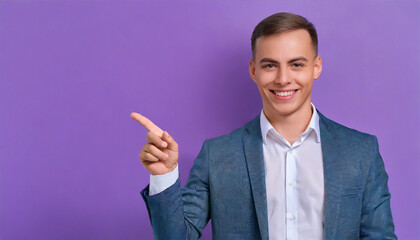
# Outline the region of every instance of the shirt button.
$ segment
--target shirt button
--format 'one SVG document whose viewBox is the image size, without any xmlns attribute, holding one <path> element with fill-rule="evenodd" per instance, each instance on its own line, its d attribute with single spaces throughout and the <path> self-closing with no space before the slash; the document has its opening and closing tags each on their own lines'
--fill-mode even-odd
<svg viewBox="0 0 420 240">
<path fill-rule="evenodd" d="M 288 218 L 290 221 L 294 221 L 295 219 L 295 217 L 291 214 L 287 214 Z"/>
<path fill-rule="evenodd" d="M 290 186 L 293 186 L 293 181 L 291 181 L 287 184 Z"/>
</svg>

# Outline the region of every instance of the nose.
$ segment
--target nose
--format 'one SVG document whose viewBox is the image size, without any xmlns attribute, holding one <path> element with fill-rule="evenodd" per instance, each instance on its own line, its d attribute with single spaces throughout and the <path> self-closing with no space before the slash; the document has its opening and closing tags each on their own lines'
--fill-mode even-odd
<svg viewBox="0 0 420 240">
<path fill-rule="evenodd" d="M 275 82 L 281 85 L 286 85 L 290 83 L 291 83 L 291 78 L 289 72 L 288 73 L 287 68 L 281 68 L 278 72 Z"/>
</svg>

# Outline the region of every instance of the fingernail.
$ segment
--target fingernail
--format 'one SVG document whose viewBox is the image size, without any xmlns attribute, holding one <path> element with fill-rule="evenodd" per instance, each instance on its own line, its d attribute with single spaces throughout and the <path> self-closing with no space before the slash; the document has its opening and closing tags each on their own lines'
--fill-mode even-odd
<svg viewBox="0 0 420 240">
<path fill-rule="evenodd" d="M 167 147 L 167 144 L 164 140 L 162 143 L 162 147 L 165 148 Z"/>
<path fill-rule="evenodd" d="M 164 160 L 167 160 L 169 156 L 167 155 L 169 154 L 165 154 L 164 156 Z"/>
</svg>

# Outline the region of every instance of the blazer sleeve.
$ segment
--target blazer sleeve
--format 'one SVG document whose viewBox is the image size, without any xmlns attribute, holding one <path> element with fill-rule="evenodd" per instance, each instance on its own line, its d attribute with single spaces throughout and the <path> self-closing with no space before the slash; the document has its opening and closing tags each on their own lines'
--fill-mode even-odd
<svg viewBox="0 0 420 240">
<path fill-rule="evenodd" d="M 141 193 L 146 204 L 153 229 L 154 239 L 198 239 L 201 235 L 202 231 L 210 219 L 209 192 L 208 155 L 208 139 L 203 144 L 201 151 L 195 160 L 185 187 L 181 190 L 179 177 L 176 183 L 162 192 L 152 196 L 148 195 L 148 185 Z"/>
<path fill-rule="evenodd" d="M 363 196 L 363 206 L 361 219 L 360 238 L 363 239 L 397 239 L 397 238 L 394 232 L 394 226 L 390 206 L 390 193 L 387 185 L 388 177 L 384 167 L 384 163 L 379 152 L 377 138 L 374 136 L 373 156 L 367 179 Z"/>
</svg>

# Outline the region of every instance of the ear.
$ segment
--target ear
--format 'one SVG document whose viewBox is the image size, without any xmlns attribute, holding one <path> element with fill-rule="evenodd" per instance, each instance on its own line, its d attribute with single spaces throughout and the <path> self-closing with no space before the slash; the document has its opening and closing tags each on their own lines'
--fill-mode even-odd
<svg viewBox="0 0 420 240">
<path fill-rule="evenodd" d="M 314 79 L 318 79 L 318 78 L 320 75 L 322 71 L 322 60 L 320 56 L 318 55 L 315 60 L 314 65 Z"/>
<path fill-rule="evenodd" d="M 250 76 L 254 82 L 256 82 L 255 71 L 256 67 L 255 69 L 255 65 L 252 59 L 250 59 L 249 64 L 249 72 Z"/>
</svg>

